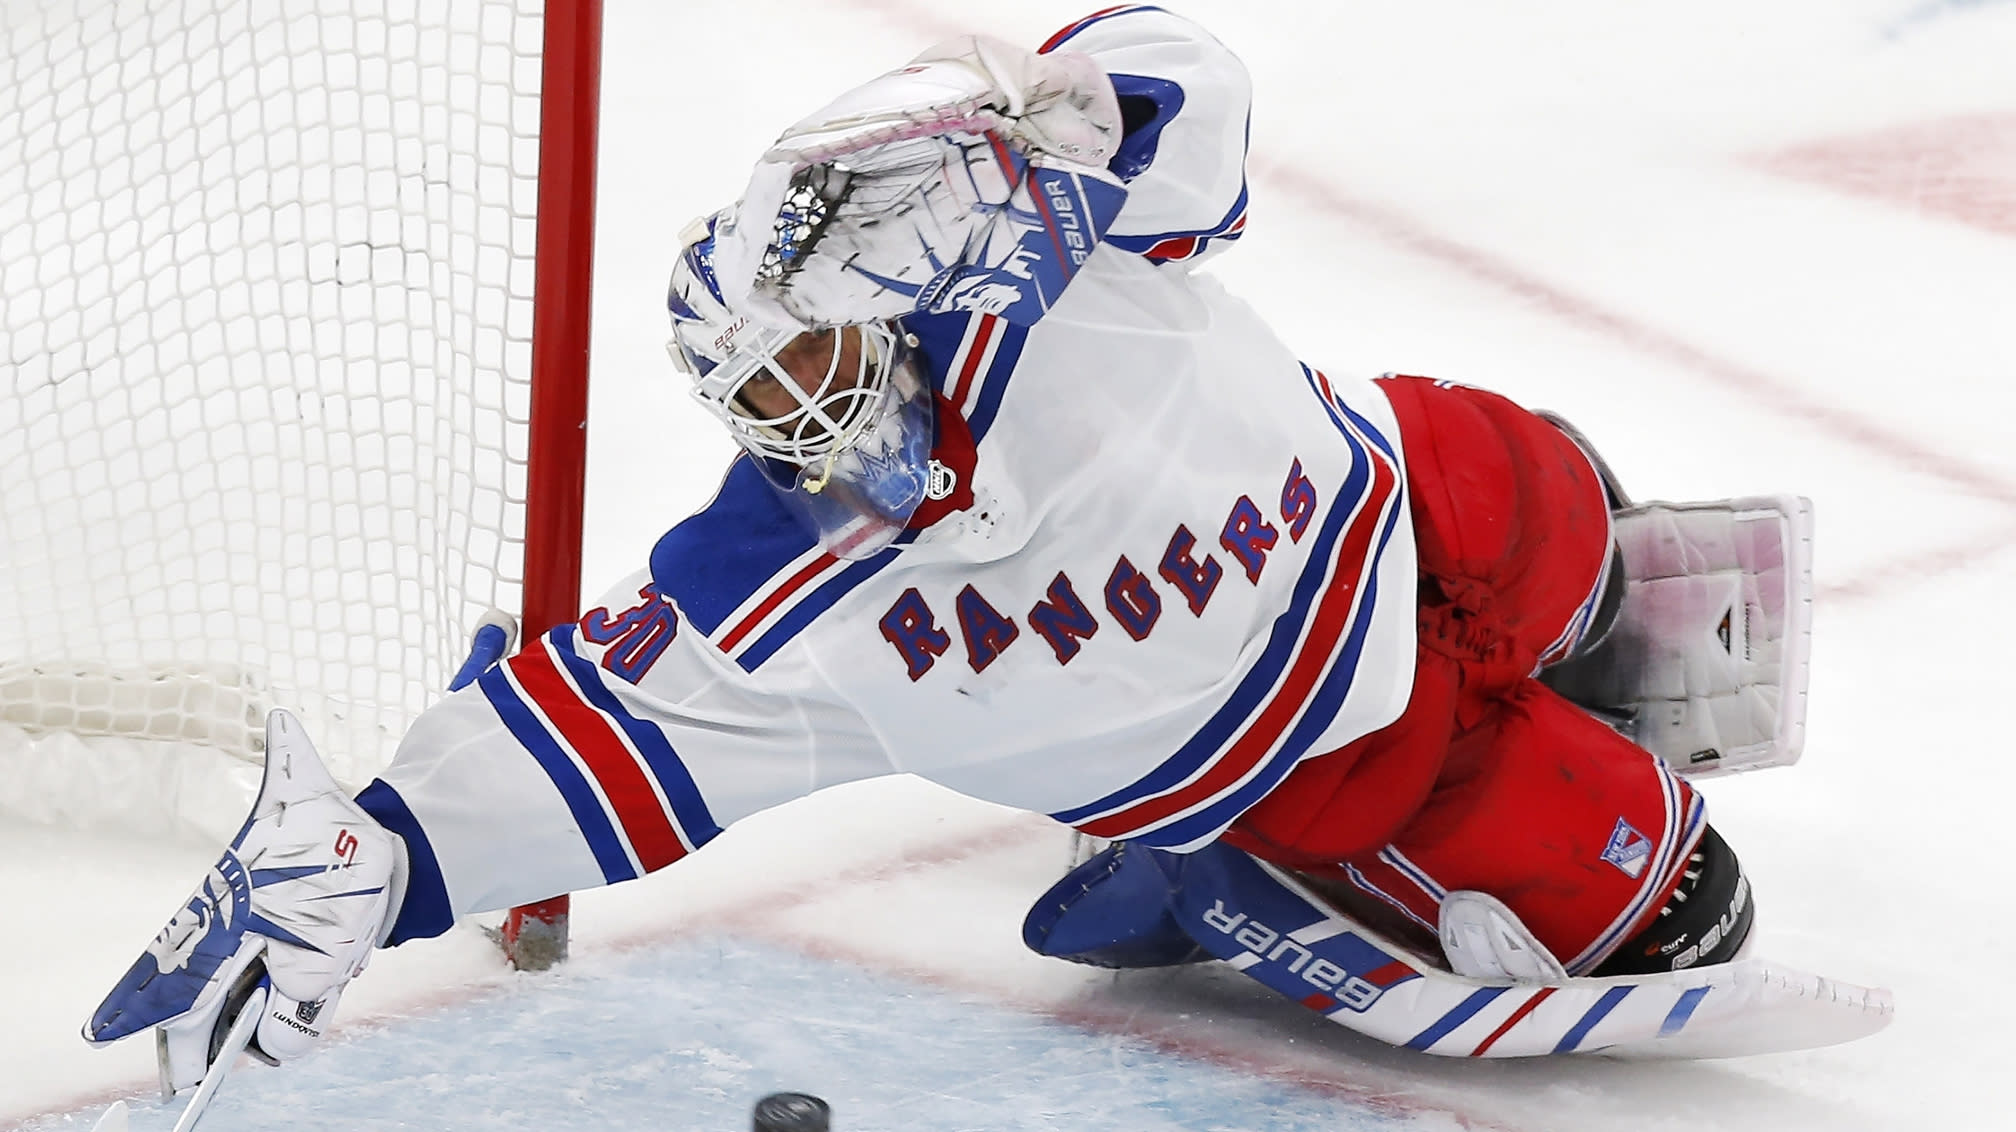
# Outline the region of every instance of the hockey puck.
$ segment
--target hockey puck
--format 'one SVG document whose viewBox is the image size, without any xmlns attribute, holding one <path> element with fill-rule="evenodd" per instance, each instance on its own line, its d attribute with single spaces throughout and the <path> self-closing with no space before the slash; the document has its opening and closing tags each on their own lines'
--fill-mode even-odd
<svg viewBox="0 0 2016 1132">
<path fill-rule="evenodd" d="M 820 1098 L 807 1094 L 791 1092 L 783 1092 L 765 1096 L 756 1103 L 753 1115 L 753 1132 L 830 1132 L 830 1107 Z"/>
</svg>

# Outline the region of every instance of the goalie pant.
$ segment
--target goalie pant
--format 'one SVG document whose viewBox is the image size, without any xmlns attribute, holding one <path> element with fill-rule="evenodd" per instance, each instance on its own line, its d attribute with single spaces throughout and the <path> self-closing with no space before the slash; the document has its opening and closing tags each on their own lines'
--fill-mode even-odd
<svg viewBox="0 0 2016 1132">
<path fill-rule="evenodd" d="M 1611 580 L 1610 499 L 1589 455 L 1553 424 L 1494 393 L 1420 378 L 1390 376 L 1379 383 L 1394 407 L 1403 438 L 1419 567 L 1415 680 L 1407 709 L 1396 722 L 1326 755 L 1305 761 L 1225 835 L 1229 843 L 1322 883 L 1323 891 L 1397 935 L 1433 947 L 1439 906 L 1447 892 L 1477 889 L 1502 899 L 1574 975 L 1588 974 L 1654 922 L 1680 885 L 1706 828 L 1703 800 L 1663 763 L 1552 691 L 1534 675 L 1592 635 Z"/>
</svg>

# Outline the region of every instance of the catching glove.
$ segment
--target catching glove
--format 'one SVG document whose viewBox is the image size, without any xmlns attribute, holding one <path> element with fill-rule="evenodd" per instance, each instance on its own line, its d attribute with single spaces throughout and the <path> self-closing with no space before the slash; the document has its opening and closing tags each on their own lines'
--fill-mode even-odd
<svg viewBox="0 0 2016 1132">
<path fill-rule="evenodd" d="M 1126 187 L 1104 167 L 1122 137 L 1121 117 L 1111 83 L 1090 58 L 1070 51 L 1040 55 L 985 36 L 966 36 L 934 46 L 905 67 L 860 86 L 786 131 L 759 162 L 733 219 L 720 230 L 715 266 L 729 306 L 778 325 L 817 328 L 926 312 L 977 311 L 1032 324 L 1056 301 L 1125 202 Z"/>
</svg>

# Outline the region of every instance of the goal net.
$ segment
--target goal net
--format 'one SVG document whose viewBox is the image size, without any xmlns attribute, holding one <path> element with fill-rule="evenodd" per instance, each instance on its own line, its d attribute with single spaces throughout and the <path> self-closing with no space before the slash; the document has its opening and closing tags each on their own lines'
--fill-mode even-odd
<svg viewBox="0 0 2016 1132">
<path fill-rule="evenodd" d="M 547 10 L 538 0 L 0 0 L 0 813 L 65 824 L 229 837 L 256 790 L 265 711 L 281 705 L 301 713 L 339 779 L 355 789 L 383 767 L 410 719 L 442 693 L 487 609 L 519 613 L 526 596 L 527 535 L 578 547 L 578 533 L 534 516 L 542 478 L 571 477 L 578 515 L 579 468 L 534 469 L 534 276 L 544 285 L 541 137 Z M 571 617 L 577 581 L 563 579 L 557 603 Z M 540 382 L 582 381 L 580 373 L 541 372 Z"/>
</svg>

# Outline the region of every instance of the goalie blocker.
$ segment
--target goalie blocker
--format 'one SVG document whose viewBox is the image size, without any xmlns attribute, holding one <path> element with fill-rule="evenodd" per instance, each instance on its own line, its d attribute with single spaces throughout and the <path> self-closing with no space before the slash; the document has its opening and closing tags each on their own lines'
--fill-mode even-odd
<svg viewBox="0 0 2016 1132">
<path fill-rule="evenodd" d="M 373 949 L 383 941 L 405 889 L 407 863 L 402 842 L 368 815 L 330 776 L 297 717 L 277 708 L 268 717 L 265 735 L 265 773 L 250 816 L 203 881 L 94 1012 L 83 1033 L 86 1042 L 100 1046 L 154 1026 L 163 1098 L 197 1085 L 180 1127 L 191 1125 L 242 1049 L 273 1065 L 305 1055 L 333 1017 L 343 989 L 367 964 Z"/>
</svg>

